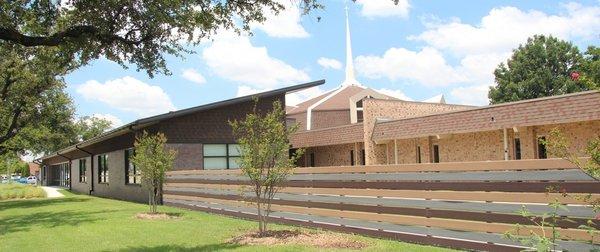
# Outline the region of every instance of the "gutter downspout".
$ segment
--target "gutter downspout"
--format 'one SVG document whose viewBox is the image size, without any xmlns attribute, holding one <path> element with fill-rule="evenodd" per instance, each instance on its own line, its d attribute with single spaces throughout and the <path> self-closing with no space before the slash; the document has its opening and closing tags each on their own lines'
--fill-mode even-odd
<svg viewBox="0 0 600 252">
<path fill-rule="evenodd" d="M 91 195 L 94 190 L 94 154 L 78 147 L 78 145 L 74 145 L 76 149 L 88 154 L 89 156 L 90 154 L 90 173 L 91 175 L 90 180 L 91 178 L 90 184 L 90 188 L 88 194 Z"/>
<path fill-rule="evenodd" d="M 62 157 L 68 160 L 69 164 L 68 166 L 69 168 L 69 190 L 73 189 L 72 188 L 72 182 L 71 184 L 72 179 L 71 174 L 72 176 L 71 172 L 72 160 L 69 158 L 57 152 L 57 155 Z"/>
</svg>

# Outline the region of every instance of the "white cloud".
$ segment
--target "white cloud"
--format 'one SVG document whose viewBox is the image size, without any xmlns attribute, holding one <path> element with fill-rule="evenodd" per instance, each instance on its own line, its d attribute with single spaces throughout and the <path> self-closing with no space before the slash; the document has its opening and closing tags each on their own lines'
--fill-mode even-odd
<svg viewBox="0 0 600 252">
<path fill-rule="evenodd" d="M 342 68 L 342 63 L 339 61 L 335 59 L 320 57 L 317 61 L 318 64 L 324 68 L 329 68 L 338 70 Z"/>
<path fill-rule="evenodd" d="M 467 79 L 446 62 L 441 52 L 431 47 L 427 47 L 419 51 L 413 51 L 402 48 L 391 48 L 386 51 L 383 56 L 358 56 L 356 59 L 356 70 L 362 75 L 366 77 L 375 79 L 380 78 L 387 78 L 391 80 L 406 79 L 411 80 L 426 86 L 446 86 L 450 84 L 463 82 Z"/>
<path fill-rule="evenodd" d="M 176 110 L 168 95 L 164 92 L 162 88 L 158 86 L 153 86 L 129 76 L 123 78 L 111 80 L 101 83 L 95 80 L 88 81 L 78 87 L 77 92 L 87 99 L 98 101 L 120 110 L 134 113 L 140 116 L 149 116 L 170 111 Z"/>
<path fill-rule="evenodd" d="M 204 49 L 202 56 L 209 68 L 220 77 L 259 89 L 272 88 L 282 85 L 289 85 L 309 81 L 309 76 L 304 71 L 297 69 L 281 60 L 270 56 L 266 47 L 257 47 L 252 45 L 248 37 L 244 36 L 238 36 L 230 32 L 222 32 L 213 42 Z"/>
<path fill-rule="evenodd" d="M 392 0 L 357 0 L 356 2 L 361 8 L 361 15 L 372 18 L 377 17 L 396 17 L 407 18 L 409 13 L 410 5 L 408 0 L 399 0 L 398 5 L 394 4 Z"/>
<path fill-rule="evenodd" d="M 189 69 L 184 69 L 182 73 L 182 77 L 190 81 L 198 84 L 202 84 L 206 82 L 206 80 L 203 75 L 198 72 L 195 69 L 191 68 L 187 68 Z"/>
<path fill-rule="evenodd" d="M 119 118 L 111 114 L 105 114 L 95 113 L 97 114 L 92 114 L 91 118 L 92 117 L 93 117 L 107 120 L 111 122 L 111 128 L 115 128 L 123 125 L 123 121 Z"/>
<path fill-rule="evenodd" d="M 271 9 L 265 9 L 264 11 L 266 18 L 266 22 L 251 24 L 252 28 L 258 29 L 263 31 L 268 35 L 272 37 L 283 38 L 301 38 L 310 37 L 309 33 L 305 30 L 301 24 L 301 11 L 298 4 L 294 1 L 286 0 L 277 1 L 285 6 L 285 10 L 281 11 L 277 16 Z"/>
<path fill-rule="evenodd" d="M 286 94 L 286 105 L 293 106 L 308 99 L 321 95 L 324 91 L 318 87 L 313 87 L 306 89 L 292 93 Z M 236 97 L 245 96 L 268 91 L 271 89 L 258 89 L 243 85 L 238 87 Z"/>
<path fill-rule="evenodd" d="M 391 96 L 398 99 L 408 101 L 413 101 L 413 99 L 407 96 L 403 91 L 398 89 L 395 90 L 391 89 L 384 88 L 380 89 L 375 90 L 386 95 Z"/>
<path fill-rule="evenodd" d="M 296 92 L 287 94 L 286 97 L 286 105 L 289 105 L 294 106 L 302 102 L 320 95 L 324 93 L 324 91 L 319 87 L 312 87 L 307 89 L 306 89 Z"/>
<path fill-rule="evenodd" d="M 239 86 L 238 87 L 238 91 L 237 89 L 236 97 L 238 97 L 250 95 L 263 92 L 269 91 L 271 89 L 258 89 L 243 85 Z"/>
<path fill-rule="evenodd" d="M 485 105 L 489 104 L 489 100 L 488 100 L 487 96 L 489 89 L 489 85 L 474 85 L 476 86 L 459 87 L 451 90 L 450 94 L 452 98 L 453 103 L 473 105 Z"/>
<path fill-rule="evenodd" d="M 550 34 L 563 39 L 584 38 L 592 38 L 600 32 L 600 6 L 584 6 L 574 3 L 570 3 L 562 6 L 567 11 L 558 15 L 549 15 L 543 12 L 534 10 L 524 11 L 514 7 L 502 7 L 492 9 L 487 15 L 483 17 L 478 25 L 465 24 L 456 18 L 446 23 L 442 22 L 435 24 L 428 24 L 429 29 L 419 35 L 408 37 L 413 40 L 423 41 L 433 47 L 460 55 L 488 53 L 502 53 L 509 52 L 534 34 Z"/>
</svg>

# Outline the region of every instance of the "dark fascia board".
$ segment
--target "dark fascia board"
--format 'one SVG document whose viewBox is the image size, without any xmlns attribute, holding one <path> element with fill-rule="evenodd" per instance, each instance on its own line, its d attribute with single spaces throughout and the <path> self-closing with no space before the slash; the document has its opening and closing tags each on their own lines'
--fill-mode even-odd
<svg viewBox="0 0 600 252">
<path fill-rule="evenodd" d="M 316 81 L 310 82 L 282 88 L 255 94 L 225 100 L 198 106 L 180 110 L 140 119 L 127 124 L 104 133 L 98 136 L 79 143 L 62 149 L 58 151 L 37 159 L 39 161 L 63 154 L 108 139 L 114 136 L 120 135 L 134 130 L 134 127 L 142 125 L 144 127 L 157 123 L 160 121 L 169 119 L 211 109 L 243 102 L 250 101 L 255 97 L 259 98 L 275 96 L 275 95 L 291 93 L 305 89 L 321 85 L 325 83 L 324 79 Z"/>
</svg>

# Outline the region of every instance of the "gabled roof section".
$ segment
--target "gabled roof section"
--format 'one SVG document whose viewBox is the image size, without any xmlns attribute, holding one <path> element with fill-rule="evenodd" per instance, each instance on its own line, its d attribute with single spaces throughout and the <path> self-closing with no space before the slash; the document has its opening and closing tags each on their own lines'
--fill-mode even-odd
<svg viewBox="0 0 600 252">
<path fill-rule="evenodd" d="M 305 89 L 321 85 L 325 83 L 325 79 L 306 83 L 273 90 L 245 96 L 230 99 L 202 105 L 180 110 L 140 119 L 129 123 L 122 126 L 106 132 L 98 136 L 71 146 L 62 149 L 56 152 L 43 157 L 38 160 L 46 159 L 87 146 L 127 133 L 137 127 L 139 128 L 151 125 L 160 122 L 160 121 L 183 116 L 220 107 L 251 101 L 255 97 L 259 98 L 275 96 L 276 95 L 292 93 Z"/>
</svg>

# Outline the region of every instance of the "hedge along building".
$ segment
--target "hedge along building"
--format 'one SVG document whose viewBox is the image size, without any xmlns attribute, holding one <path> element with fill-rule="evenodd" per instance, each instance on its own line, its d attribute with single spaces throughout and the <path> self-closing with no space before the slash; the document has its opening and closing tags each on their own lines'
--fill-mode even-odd
<svg viewBox="0 0 600 252">
<path fill-rule="evenodd" d="M 41 158 L 42 168 L 42 184 L 66 187 L 75 191 L 105 197 L 142 202 L 147 201 L 147 194 L 140 186 L 139 172 L 129 161 L 136 135 L 144 131 L 151 133 L 162 132 L 167 138 L 167 147 L 175 149 L 178 153 L 174 162 L 174 170 L 208 169 L 228 169 L 237 168 L 236 160 L 239 155 L 229 122 L 230 120 L 243 119 L 247 113 L 251 113 L 254 106 L 253 96 L 258 98 L 257 110 L 262 111 L 270 110 L 274 101 L 280 101 L 284 106 L 286 94 L 323 84 L 323 80 L 308 83 L 218 102 L 140 119 L 91 139 L 63 149 Z"/>
</svg>

